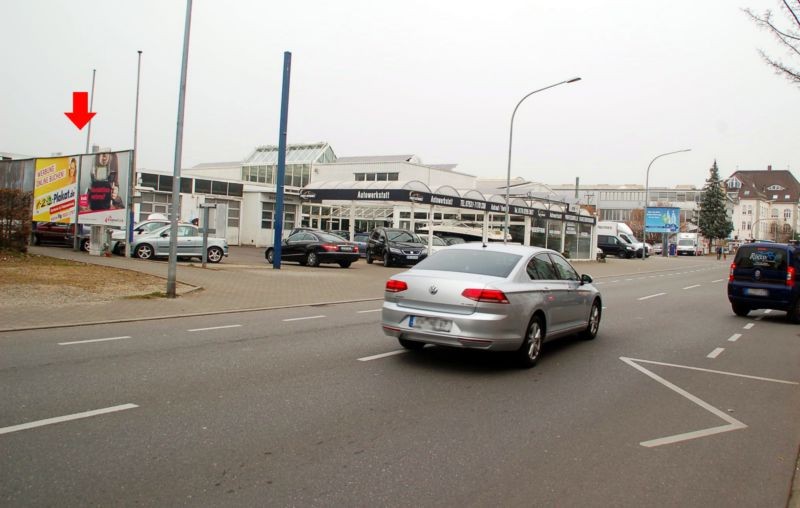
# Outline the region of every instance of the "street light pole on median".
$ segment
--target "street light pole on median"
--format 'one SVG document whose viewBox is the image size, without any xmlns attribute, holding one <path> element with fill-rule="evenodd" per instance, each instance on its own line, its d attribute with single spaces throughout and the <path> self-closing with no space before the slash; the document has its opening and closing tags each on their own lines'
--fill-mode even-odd
<svg viewBox="0 0 800 508">
<path fill-rule="evenodd" d="M 556 83 L 543 88 L 532 91 L 523 97 L 516 105 L 512 113 L 510 124 L 507 170 L 506 192 L 505 199 L 505 216 L 504 221 L 505 227 L 503 244 L 507 244 L 507 240 L 510 233 L 510 183 L 513 130 L 514 120 L 517 110 L 524 100 L 536 93 L 564 84 L 573 83 L 582 79 L 579 76 L 571 79 Z"/>
<path fill-rule="evenodd" d="M 643 216 L 642 250 L 643 249 L 642 259 L 646 261 L 646 225 L 647 211 L 649 199 L 649 174 L 652 164 L 659 158 L 669 155 L 691 151 L 691 149 L 685 149 L 681 150 L 661 154 L 652 159 L 647 169 L 646 176 L 645 197 L 644 201 Z"/>
</svg>

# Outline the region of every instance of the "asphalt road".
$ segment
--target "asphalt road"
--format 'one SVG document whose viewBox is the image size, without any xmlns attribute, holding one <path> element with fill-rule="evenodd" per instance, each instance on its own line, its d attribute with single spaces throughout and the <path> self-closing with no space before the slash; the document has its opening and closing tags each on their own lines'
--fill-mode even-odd
<svg viewBox="0 0 800 508">
<path fill-rule="evenodd" d="M 800 440 L 799 328 L 786 322 L 781 312 L 756 312 L 747 319 L 733 316 L 724 294 L 728 267 L 711 263 L 684 271 L 610 278 L 598 281 L 606 305 L 598 339 L 588 342 L 570 338 L 547 344 L 539 364 L 532 370 L 518 370 L 508 355 L 436 348 L 407 353 L 379 330 L 380 302 L 370 302 L 0 334 L 0 504 L 5 506 L 82 505 L 406 506 L 786 506 Z M 15 426 L 105 408 L 110 412 L 29 428 Z"/>
</svg>

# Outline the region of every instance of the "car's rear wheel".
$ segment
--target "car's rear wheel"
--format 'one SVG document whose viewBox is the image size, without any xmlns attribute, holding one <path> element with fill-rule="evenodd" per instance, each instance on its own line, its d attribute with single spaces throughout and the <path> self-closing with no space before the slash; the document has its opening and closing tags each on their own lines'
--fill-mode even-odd
<svg viewBox="0 0 800 508">
<path fill-rule="evenodd" d="M 140 244 L 136 249 L 135 253 L 137 258 L 144 259 L 151 259 L 154 253 L 152 247 L 148 244 Z"/>
<path fill-rule="evenodd" d="M 90 251 L 89 250 L 89 246 L 90 242 L 89 239 L 85 238 L 80 240 L 80 250 L 86 252 Z"/>
<path fill-rule="evenodd" d="M 36 245 L 40 245 L 41 243 L 41 239 L 39 235 L 34 235 L 33 240 L 33 244 Z"/>
<path fill-rule="evenodd" d="M 306 265 L 314 267 L 319 266 L 320 262 L 317 253 L 312 251 L 307 254 L 306 259 Z"/>
<path fill-rule="evenodd" d="M 207 254 L 207 258 L 208 262 L 215 263 L 219 263 L 222 259 L 224 257 L 224 253 L 222 249 L 215 246 L 213 246 L 208 248 Z"/>
<path fill-rule="evenodd" d="M 426 343 L 402 338 L 401 338 L 398 339 L 401 346 L 406 349 L 411 350 L 420 350 L 424 348 L 425 344 Z"/>
<path fill-rule="evenodd" d="M 374 260 L 373 256 L 372 258 L 372 254 L 368 249 L 366 252 L 366 263 L 368 264 L 372 264 Z"/>
<path fill-rule="evenodd" d="M 738 316 L 747 316 L 751 309 L 747 306 L 742 304 L 732 303 L 732 309 L 734 313 Z"/>
<path fill-rule="evenodd" d="M 351 261 L 341 261 L 343 262 L 339 262 L 340 267 L 343 268 L 349 268 L 351 265 Z"/>
<path fill-rule="evenodd" d="M 627 253 L 624 251 L 618 251 L 617 253 L 617 257 L 624 259 L 628 257 Z"/>
<path fill-rule="evenodd" d="M 594 339 L 597 335 L 599 328 L 601 316 L 601 305 L 599 300 L 595 300 L 592 305 L 589 316 L 589 318 L 586 329 L 581 334 L 581 338 L 588 340 Z"/>
<path fill-rule="evenodd" d="M 385 267 L 390 267 L 391 265 L 391 260 L 390 256 L 388 252 L 385 252 L 383 258 L 383 263 Z"/>
<path fill-rule="evenodd" d="M 274 262 L 274 251 L 271 247 L 269 250 L 268 248 L 265 254 L 266 261 L 271 264 Z"/>
<path fill-rule="evenodd" d="M 539 358 L 543 342 L 544 334 L 544 330 L 541 317 L 537 314 L 532 317 L 527 329 L 525 337 L 521 346 L 517 352 L 517 356 L 521 367 L 526 368 L 530 368 L 534 366 Z"/>
</svg>

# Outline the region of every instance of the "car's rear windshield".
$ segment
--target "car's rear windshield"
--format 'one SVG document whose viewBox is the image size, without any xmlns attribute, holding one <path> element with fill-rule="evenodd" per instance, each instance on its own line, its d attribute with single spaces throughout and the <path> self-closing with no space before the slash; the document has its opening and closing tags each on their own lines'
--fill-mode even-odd
<svg viewBox="0 0 800 508">
<path fill-rule="evenodd" d="M 411 270 L 434 270 L 478 274 L 506 278 L 520 259 L 520 255 L 502 252 L 479 250 L 453 249 L 427 258 L 416 265 Z"/>
<path fill-rule="evenodd" d="M 735 263 L 738 268 L 756 268 L 780 270 L 786 270 L 787 264 L 787 251 L 783 248 L 760 246 L 743 246 L 739 248 L 736 256 Z"/>
</svg>

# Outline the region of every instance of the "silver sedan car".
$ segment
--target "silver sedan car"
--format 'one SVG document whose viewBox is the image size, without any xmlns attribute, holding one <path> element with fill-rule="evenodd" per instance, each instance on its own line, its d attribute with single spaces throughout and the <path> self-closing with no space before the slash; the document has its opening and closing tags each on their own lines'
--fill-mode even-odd
<svg viewBox="0 0 800 508">
<path fill-rule="evenodd" d="M 170 232 L 170 225 L 134 237 L 131 247 L 131 251 L 136 258 L 147 259 L 169 256 Z M 179 224 L 177 239 L 177 258 L 203 257 L 203 241 L 202 234 L 197 226 L 187 224 Z M 207 260 L 212 263 L 219 263 L 223 257 L 228 256 L 228 245 L 226 240 L 209 236 L 207 240 Z"/>
<path fill-rule="evenodd" d="M 445 252 L 429 257 L 411 269 L 393 276 L 386 284 L 382 314 L 382 327 L 386 335 L 397 337 L 404 348 L 416 350 L 427 344 L 500 351 L 515 351 L 522 367 L 532 367 L 539 358 L 543 341 L 576 333 L 587 339 L 593 339 L 598 333 L 602 308 L 601 294 L 592 284 L 592 277 L 580 275 L 566 259 L 553 250 L 515 245 L 469 243 L 450 246 Z"/>
</svg>

